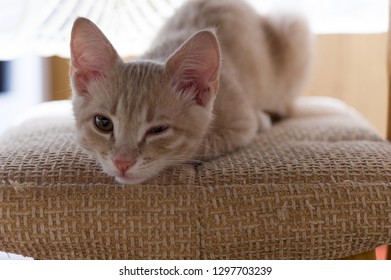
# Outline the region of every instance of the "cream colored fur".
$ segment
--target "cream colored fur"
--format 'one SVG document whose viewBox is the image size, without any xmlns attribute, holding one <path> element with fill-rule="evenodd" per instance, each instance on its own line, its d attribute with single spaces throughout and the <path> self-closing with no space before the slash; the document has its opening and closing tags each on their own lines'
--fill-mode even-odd
<svg viewBox="0 0 391 280">
<path fill-rule="evenodd" d="M 158 34 L 150 49 L 137 61 L 125 63 L 119 58 L 114 49 L 97 27 L 86 19 L 77 19 L 72 32 L 71 50 L 72 54 L 71 79 L 74 94 L 73 103 L 77 126 L 77 133 L 80 144 L 97 156 L 105 172 L 124 183 L 133 184 L 142 182 L 155 176 L 164 169 L 172 165 L 202 159 L 207 159 L 227 153 L 251 143 L 257 132 L 267 130 L 272 123 L 269 113 L 283 117 L 289 116 L 289 109 L 302 87 L 309 70 L 312 48 L 312 37 L 305 22 L 300 18 L 292 15 L 260 16 L 244 3 L 236 0 L 194 0 L 186 3 L 166 24 Z M 110 133 L 102 133 L 94 123 L 96 115 L 108 117 L 114 127 Z M 162 133 L 150 133 L 152 127 L 167 128 Z M 121 169 L 118 162 L 132 162 L 128 169 Z"/>
</svg>

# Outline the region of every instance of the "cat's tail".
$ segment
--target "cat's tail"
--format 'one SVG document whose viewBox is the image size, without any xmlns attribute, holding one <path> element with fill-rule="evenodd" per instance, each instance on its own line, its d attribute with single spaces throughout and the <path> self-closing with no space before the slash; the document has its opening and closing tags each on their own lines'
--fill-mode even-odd
<svg viewBox="0 0 391 280">
<path fill-rule="evenodd" d="M 301 92 L 308 79 L 310 71 L 312 68 L 314 52 L 314 37 L 305 18 L 297 14 L 285 13 L 272 14 L 261 18 L 263 32 L 266 38 L 272 58 L 274 70 L 278 79 L 281 79 L 280 84 L 284 85 L 285 98 L 288 104 L 292 102 Z"/>
<path fill-rule="evenodd" d="M 282 68 L 297 73 L 303 73 L 303 75 L 307 75 L 308 71 L 312 64 L 314 45 L 314 36 L 305 17 L 298 14 L 283 12 L 272 14 L 263 18 L 263 27 L 269 43 L 272 52 Z"/>
</svg>

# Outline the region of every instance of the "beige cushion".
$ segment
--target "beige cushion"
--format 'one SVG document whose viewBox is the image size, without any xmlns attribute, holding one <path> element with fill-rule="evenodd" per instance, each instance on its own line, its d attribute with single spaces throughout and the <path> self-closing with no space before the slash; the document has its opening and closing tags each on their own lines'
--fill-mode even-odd
<svg viewBox="0 0 391 280">
<path fill-rule="evenodd" d="M 379 245 L 391 242 L 391 145 L 382 139 L 354 110 L 335 100 L 326 98 L 303 98 L 298 102 L 294 117 L 276 124 L 270 131 L 259 134 L 250 146 L 201 165 L 183 165 L 167 171 L 158 178 L 142 185 L 128 186 L 118 184 L 104 174 L 98 164 L 78 147 L 74 139 L 73 121 L 69 102 L 49 103 L 39 107 L 38 114 L 12 129 L 0 139 L 0 251 L 6 251 L 43 259 L 331 259 L 340 258 L 370 250 Z"/>
</svg>

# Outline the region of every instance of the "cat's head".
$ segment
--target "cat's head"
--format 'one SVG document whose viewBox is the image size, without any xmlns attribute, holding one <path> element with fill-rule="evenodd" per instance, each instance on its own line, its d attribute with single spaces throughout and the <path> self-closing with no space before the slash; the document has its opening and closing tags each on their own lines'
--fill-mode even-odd
<svg viewBox="0 0 391 280">
<path fill-rule="evenodd" d="M 200 31 L 191 37 L 163 62 L 143 60 L 124 63 L 106 37 L 93 23 L 86 19 L 80 18 L 74 22 L 71 38 L 71 66 L 70 71 L 77 136 L 79 143 L 87 150 L 93 153 L 101 164 L 104 171 L 121 183 L 134 184 L 150 179 L 169 166 L 189 160 L 195 156 L 209 127 L 213 118 L 212 109 L 219 82 L 220 53 L 218 43 L 212 31 Z"/>
</svg>

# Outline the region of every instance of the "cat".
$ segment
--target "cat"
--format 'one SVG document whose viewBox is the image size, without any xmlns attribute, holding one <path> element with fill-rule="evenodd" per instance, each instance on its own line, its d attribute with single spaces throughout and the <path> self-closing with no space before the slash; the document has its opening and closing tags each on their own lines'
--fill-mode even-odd
<svg viewBox="0 0 391 280">
<path fill-rule="evenodd" d="M 250 143 L 259 131 L 266 131 L 272 124 L 270 113 L 283 117 L 288 116 L 291 106 L 304 84 L 311 64 L 312 36 L 307 24 L 301 17 L 290 15 L 260 16 L 246 3 L 236 0 L 190 0 L 178 9 L 158 33 L 149 50 L 135 61 L 125 63 L 102 32 L 89 19 L 79 18 L 74 22 L 71 34 L 71 61 L 70 72 L 77 140 L 81 146 L 94 154 L 107 174 L 124 184 L 138 184 L 155 177 L 163 170 L 173 165 L 199 160 L 207 160 L 233 151 Z"/>
</svg>

